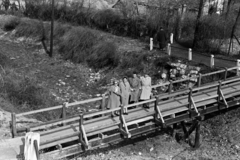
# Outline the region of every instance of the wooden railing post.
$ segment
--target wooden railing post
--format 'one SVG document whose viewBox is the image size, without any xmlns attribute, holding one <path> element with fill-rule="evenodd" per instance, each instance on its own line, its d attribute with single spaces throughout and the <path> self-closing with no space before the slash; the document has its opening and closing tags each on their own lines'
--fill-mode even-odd
<svg viewBox="0 0 240 160">
<path fill-rule="evenodd" d="M 228 72 L 228 70 L 225 66 L 224 68 L 225 70 L 224 77 L 224 81 L 226 81 Z"/>
<path fill-rule="evenodd" d="M 101 106 L 101 110 L 104 111 L 105 110 L 106 100 L 105 94 L 102 94 L 102 99 Z"/>
<path fill-rule="evenodd" d="M 198 87 L 202 86 L 201 85 L 202 78 L 202 74 L 200 73 L 199 72 L 198 83 Z"/>
<path fill-rule="evenodd" d="M 11 130 L 12 128 L 12 138 L 15 138 L 17 134 L 16 123 L 16 115 L 13 111 L 11 114 L 12 122 L 11 126 L 12 124 L 11 128 L 12 126 Z"/>
<path fill-rule="evenodd" d="M 168 90 L 169 94 L 173 93 L 172 92 L 173 85 L 173 81 L 171 79 L 170 82 Z"/>
<path fill-rule="evenodd" d="M 236 75 L 239 76 L 240 74 L 239 69 L 240 71 L 240 59 L 237 59 L 237 64 L 238 68 L 236 70 Z"/>
<path fill-rule="evenodd" d="M 222 82 L 220 80 L 219 83 L 217 92 L 218 96 L 217 101 L 220 102 L 220 100 L 221 94 L 220 96 L 221 86 Z"/>
<path fill-rule="evenodd" d="M 159 100 L 158 96 L 155 96 L 156 101 L 155 101 L 154 105 L 155 113 L 157 113 L 157 107 Z"/>
<path fill-rule="evenodd" d="M 81 114 L 79 116 L 79 140 L 80 142 L 83 146 L 83 150 L 89 149 L 88 148 L 88 142 L 86 133 L 83 124 L 84 126 L 84 116 L 85 115 Z"/>
<path fill-rule="evenodd" d="M 192 95 L 192 88 L 189 88 L 188 103 L 189 101 L 189 111 L 191 111 L 192 103 L 191 99 Z"/>
<path fill-rule="evenodd" d="M 67 102 L 64 102 L 62 106 L 62 120 L 65 120 L 66 118 L 66 114 Z M 62 125 L 65 126 L 66 125 L 64 121 Z"/>
</svg>

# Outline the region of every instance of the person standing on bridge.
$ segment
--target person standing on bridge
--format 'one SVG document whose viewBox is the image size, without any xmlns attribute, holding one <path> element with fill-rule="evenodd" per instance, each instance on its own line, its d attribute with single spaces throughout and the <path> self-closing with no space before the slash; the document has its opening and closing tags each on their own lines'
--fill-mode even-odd
<svg viewBox="0 0 240 160">
<path fill-rule="evenodd" d="M 107 106 L 108 109 L 114 109 L 120 107 L 121 103 L 120 104 L 121 100 L 121 96 L 120 89 L 118 85 L 118 81 L 116 80 L 115 79 L 112 83 L 112 84 L 108 90 L 107 92 L 109 95 Z M 115 112 L 112 112 L 112 116 L 116 115 L 119 113 Z"/>
<path fill-rule="evenodd" d="M 140 101 L 139 100 L 139 95 L 141 87 L 141 82 L 139 78 L 138 79 L 137 75 L 136 72 L 133 73 L 133 77 L 131 81 L 130 82 L 131 88 L 133 89 L 131 93 L 131 95 L 130 102 L 133 103 Z"/>
<path fill-rule="evenodd" d="M 141 89 L 142 89 L 140 97 L 141 102 L 142 101 L 149 100 L 151 97 L 151 90 L 152 92 L 151 85 L 151 77 L 146 74 L 145 75 L 144 77 L 141 77 L 141 81 L 142 85 Z M 144 106 L 144 108 L 148 108 L 150 107 L 146 104 L 142 106 Z"/>
<path fill-rule="evenodd" d="M 119 85 L 121 92 L 121 98 L 122 96 L 121 100 L 123 101 L 121 101 L 123 106 L 127 106 L 129 103 L 130 94 L 132 90 L 129 83 L 127 79 L 127 77 L 124 77 L 122 81 L 123 82 L 119 84 Z M 127 109 L 125 109 L 124 112 L 125 114 L 129 114 L 127 112 Z"/>
<path fill-rule="evenodd" d="M 160 50 L 164 50 L 164 49 L 166 46 L 167 41 L 167 37 L 166 33 L 162 27 L 160 27 L 160 29 L 157 34 L 157 42 L 158 40 Z"/>
</svg>

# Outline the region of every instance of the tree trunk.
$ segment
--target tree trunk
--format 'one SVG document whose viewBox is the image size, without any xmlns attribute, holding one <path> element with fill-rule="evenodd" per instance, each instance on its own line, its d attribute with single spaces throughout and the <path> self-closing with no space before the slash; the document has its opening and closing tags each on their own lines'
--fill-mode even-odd
<svg viewBox="0 0 240 160">
<path fill-rule="evenodd" d="M 227 13 L 228 7 L 228 1 L 230 0 L 224 0 L 223 7 L 223 14 Z"/>
<path fill-rule="evenodd" d="M 226 19 L 228 16 L 229 12 L 231 8 L 232 0 L 228 0 L 226 14 Z"/>
<path fill-rule="evenodd" d="M 235 22 L 232 29 L 230 42 L 228 52 L 228 56 L 230 53 L 231 45 L 233 45 L 232 42 L 233 44 L 233 39 L 235 30 L 237 26 L 238 20 L 240 16 L 240 8 L 239 6 L 238 14 L 236 18 Z"/>
<path fill-rule="evenodd" d="M 199 38 L 199 32 L 198 34 L 200 27 L 200 19 L 202 15 L 202 11 L 204 6 L 204 0 L 200 0 L 198 13 L 197 17 L 195 30 L 193 44 L 192 43 L 192 48 L 195 48 L 198 40 Z"/>
</svg>

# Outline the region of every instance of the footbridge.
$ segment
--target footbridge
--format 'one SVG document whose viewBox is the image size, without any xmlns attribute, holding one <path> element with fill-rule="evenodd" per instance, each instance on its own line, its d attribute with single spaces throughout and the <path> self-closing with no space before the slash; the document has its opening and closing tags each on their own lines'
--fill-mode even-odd
<svg viewBox="0 0 240 160">
<path fill-rule="evenodd" d="M 223 110 L 227 110 L 238 106 L 240 102 L 240 79 L 238 67 L 232 67 L 210 73 L 198 75 L 198 81 L 196 87 L 189 89 L 183 89 L 172 92 L 172 87 L 181 83 L 188 83 L 190 79 L 188 78 L 176 81 L 171 81 L 164 84 L 151 86 L 157 88 L 165 85 L 169 86 L 168 93 L 158 94 L 146 101 L 136 103 L 110 110 L 105 110 L 106 102 L 108 97 L 104 95 L 100 97 L 72 103 L 65 103 L 62 105 L 16 114 L 12 112 L 11 128 L 13 139 L 1 141 L 0 146 L 0 159 L 21 159 L 23 156 L 24 136 L 26 132 L 36 132 L 40 133 L 40 147 L 35 146 L 39 159 L 60 159 L 89 150 L 105 146 L 112 143 L 116 143 L 151 133 L 159 132 L 167 127 L 172 127 L 177 124 L 182 126 L 183 134 L 177 134 L 177 138 L 187 140 L 190 134 L 195 132 L 195 141 L 189 144 L 193 147 L 197 148 L 200 144 L 199 138 L 200 136 L 200 123 L 204 116 L 211 113 L 217 113 Z M 20 123 L 18 117 L 23 116 L 27 116 L 47 112 L 60 111 L 62 116 L 58 119 L 30 126 L 26 128 L 19 128 L 17 124 Z M 89 103 L 100 104 L 101 111 L 90 113 L 78 113 L 75 115 L 68 115 L 68 110 Z M 118 111 L 120 116 L 111 117 L 112 111 Z M 123 114 L 124 108 L 128 108 L 128 115 Z M 143 108 L 143 104 L 148 104 L 150 108 Z M 185 122 L 188 122 L 192 125 L 188 128 Z M 212 81 L 206 84 L 206 81 Z"/>
</svg>

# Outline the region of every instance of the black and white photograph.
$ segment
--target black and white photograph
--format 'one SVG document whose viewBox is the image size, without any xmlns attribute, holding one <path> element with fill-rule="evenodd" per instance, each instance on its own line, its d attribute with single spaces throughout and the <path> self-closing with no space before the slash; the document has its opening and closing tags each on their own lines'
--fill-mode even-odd
<svg viewBox="0 0 240 160">
<path fill-rule="evenodd" d="M 0 160 L 240 160 L 240 0 L 0 0 Z"/>
</svg>

